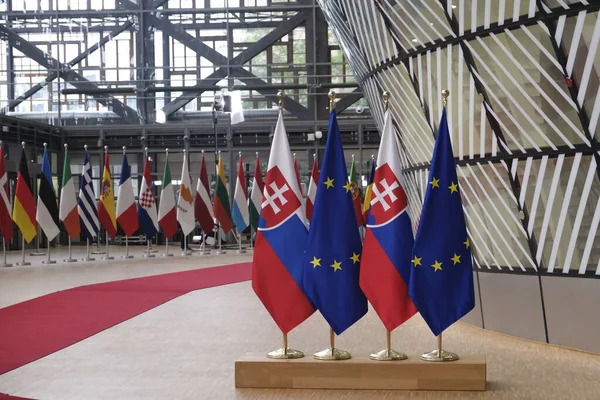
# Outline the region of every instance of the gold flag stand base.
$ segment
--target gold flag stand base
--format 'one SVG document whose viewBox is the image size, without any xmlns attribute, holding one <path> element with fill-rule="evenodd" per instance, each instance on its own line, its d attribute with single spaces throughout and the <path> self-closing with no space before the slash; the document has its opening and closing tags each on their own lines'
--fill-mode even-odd
<svg viewBox="0 0 600 400">
<path fill-rule="evenodd" d="M 292 349 L 288 347 L 288 342 L 287 333 L 283 333 L 283 347 L 277 350 L 272 351 L 267 353 L 267 357 L 273 359 L 295 359 L 304 357 L 304 353 L 298 350 Z"/>
<path fill-rule="evenodd" d="M 321 360 L 346 360 L 351 359 L 351 354 L 346 351 L 335 348 L 335 333 L 331 327 L 330 329 L 330 347 L 327 349 L 321 351 L 314 354 L 314 359 Z"/>
<path fill-rule="evenodd" d="M 446 362 L 459 360 L 459 356 L 455 353 L 450 352 L 442 349 L 442 334 L 440 333 L 437 338 L 438 342 L 438 348 L 430 352 L 422 354 L 419 358 L 424 361 L 437 362 Z"/>
<path fill-rule="evenodd" d="M 376 353 L 370 354 L 369 359 L 377 361 L 396 361 L 405 360 L 409 357 L 405 354 L 391 349 L 391 332 L 386 329 L 386 349 L 383 350 Z"/>
<path fill-rule="evenodd" d="M 391 349 L 386 349 L 376 353 L 370 354 L 369 358 L 372 360 L 381 361 L 396 361 L 405 360 L 409 357 L 405 354 Z"/>
<path fill-rule="evenodd" d="M 316 353 L 315 353 L 313 357 L 318 360 L 344 360 L 351 359 L 351 355 L 349 352 L 335 348 L 329 348 Z"/>
<path fill-rule="evenodd" d="M 454 361 L 459 360 L 459 356 L 455 353 L 450 352 L 443 350 L 439 350 L 437 349 L 430 352 L 422 354 L 419 358 L 424 361 L 439 362 L 443 362 Z"/>
<path fill-rule="evenodd" d="M 304 357 L 304 353 L 298 350 L 293 349 L 289 348 L 280 348 L 280 349 L 272 351 L 267 354 L 267 357 L 273 359 L 293 359 L 300 358 Z"/>
</svg>

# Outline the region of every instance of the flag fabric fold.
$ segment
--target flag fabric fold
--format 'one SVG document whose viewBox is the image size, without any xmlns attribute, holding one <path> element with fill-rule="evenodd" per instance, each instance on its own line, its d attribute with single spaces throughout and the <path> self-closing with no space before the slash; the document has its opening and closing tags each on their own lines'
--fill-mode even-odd
<svg viewBox="0 0 600 400">
<path fill-rule="evenodd" d="M 365 190 L 363 205 L 363 220 L 368 224 L 368 216 L 371 205 L 371 200 L 373 184 L 377 163 L 373 158 L 371 161 L 371 169 L 368 181 L 368 184 Z"/>
<path fill-rule="evenodd" d="M 13 233 L 12 220 L 11 218 L 12 208 L 9 195 L 8 180 L 4 159 L 4 154 L 2 146 L 0 144 L 0 221 L 0 232 L 5 242 L 8 243 L 12 239 Z"/>
<path fill-rule="evenodd" d="M 80 222 L 78 213 L 77 198 L 74 182 L 72 178 L 69 152 L 65 146 L 64 162 L 63 167 L 62 186 L 60 195 L 59 214 L 59 219 L 63 224 L 71 240 L 74 240 L 81 232 Z"/>
<path fill-rule="evenodd" d="M 44 150 L 38 195 L 36 218 L 37 221 L 49 241 L 54 239 L 60 232 L 59 223 L 60 225 L 57 199 L 54 189 L 52 179 L 52 172 L 47 150 L 45 146 Z"/>
<path fill-rule="evenodd" d="M 159 224 L 162 229 L 165 236 L 168 240 L 173 237 L 177 230 L 177 220 L 175 200 L 175 191 L 173 186 L 168 158 L 165 158 L 165 166 L 162 181 L 162 185 L 158 215 Z"/>
<path fill-rule="evenodd" d="M 339 128 L 334 110 L 330 116 L 328 134 L 311 223 L 305 254 L 303 284 L 305 292 L 327 321 L 335 333 L 339 335 L 365 315 L 367 311 L 367 301 L 359 285 L 360 258 L 362 247 L 361 239 L 354 210 L 352 185 L 348 178 Z"/>
<path fill-rule="evenodd" d="M 184 152 L 182 171 L 179 192 L 177 211 L 177 220 L 181 227 L 183 234 L 187 235 L 194 230 L 195 224 L 193 200 L 191 188 L 192 187 L 187 160 L 187 152 Z"/>
<path fill-rule="evenodd" d="M 218 164 L 218 171 L 216 181 L 216 190 L 214 198 L 214 215 L 217 221 L 219 221 L 221 228 L 224 233 L 228 233 L 233 227 L 233 222 L 231 216 L 231 210 L 229 201 L 229 197 L 227 189 L 227 182 L 225 176 L 221 155 L 219 153 Z"/>
<path fill-rule="evenodd" d="M 236 183 L 232 211 L 232 220 L 235 225 L 238 232 L 239 233 L 243 232 L 249 225 L 249 212 L 247 204 L 248 200 L 242 159 L 241 154 L 239 157 Z"/>
<path fill-rule="evenodd" d="M 319 171 L 316 157 L 315 155 L 313 163 L 307 194 L 305 206 L 306 212 L 306 217 L 308 222 L 311 221 L 317 189 L 319 177 Z"/>
<path fill-rule="evenodd" d="M 295 153 L 293 158 L 294 162 L 294 169 L 296 177 L 299 190 L 301 195 L 302 195 L 302 190 L 301 179 L 300 175 L 299 170 L 297 159 Z"/>
<path fill-rule="evenodd" d="M 354 155 L 352 159 L 351 167 L 349 176 L 349 180 L 352 186 L 352 197 L 353 205 L 358 226 L 362 226 L 364 223 L 362 208 L 362 203 L 359 186 L 358 187 L 357 178 L 356 165 Z"/>
<path fill-rule="evenodd" d="M 155 237 L 159 229 L 158 223 L 156 203 L 154 194 L 152 189 L 153 185 L 150 168 L 150 162 L 149 157 L 146 157 L 143 174 L 142 181 L 138 198 L 138 203 L 137 216 L 148 241 Z"/>
<path fill-rule="evenodd" d="M 134 234 L 139 229 L 139 224 L 135 199 L 130 169 L 125 151 L 123 155 L 117 198 L 116 213 L 116 219 L 124 233 L 128 237 Z"/>
<path fill-rule="evenodd" d="M 98 204 L 98 218 L 102 225 L 105 229 L 110 238 L 114 238 L 117 231 L 114 196 L 114 189 L 110 171 L 109 157 L 108 152 L 105 152 L 104 163 L 104 167 L 101 186 L 100 196 Z"/>
<path fill-rule="evenodd" d="M 77 201 L 77 205 L 81 229 L 89 240 L 93 240 L 98 233 L 100 227 L 94 189 L 92 183 L 92 169 L 89 160 L 88 152 L 85 150 L 82 172 L 80 179 L 80 186 L 79 195 Z"/>
<path fill-rule="evenodd" d="M 203 153 L 201 164 L 198 181 L 197 180 L 194 208 L 195 219 L 199 222 L 203 232 L 207 234 L 213 231 L 214 227 L 214 220 L 213 209 L 210 197 L 210 189 L 205 158 Z"/>
<path fill-rule="evenodd" d="M 475 302 L 470 241 L 467 235 L 464 213 L 446 117 L 446 109 L 444 108 L 438 129 L 423 206 L 412 254 L 409 283 L 409 293 L 423 318 L 436 336 L 473 309 Z"/>
<path fill-rule="evenodd" d="M 36 227 L 36 208 L 31 185 L 25 150 L 23 147 L 19 164 L 12 215 L 13 220 L 20 230 L 26 243 L 30 243 L 37 234 Z"/>
<path fill-rule="evenodd" d="M 255 231 L 257 230 L 261 212 L 261 206 L 263 195 L 264 187 L 260 165 L 260 161 L 257 155 L 255 164 L 254 177 L 248 206 L 249 210 L 250 222 L 252 227 Z"/>
<path fill-rule="evenodd" d="M 258 231 L 256 237 L 252 271 L 252 286 L 255 292 L 282 332 L 287 333 L 304 321 L 314 312 L 314 308 L 302 290 L 303 255 L 306 247 L 307 231 L 301 200 L 301 196 L 294 170 L 292 158 L 282 116 L 280 111 L 273 138 L 265 181 Z"/>
<path fill-rule="evenodd" d="M 384 124 L 377 161 L 378 166 L 372 179 L 372 193 L 370 211 L 366 228 L 361 261 L 360 280 L 361 288 L 388 331 L 392 331 L 416 313 L 416 308 L 408 294 L 408 281 L 410 274 L 412 249 L 414 241 L 410 218 L 407 213 L 408 207 L 408 200 L 400 181 L 401 171 L 400 156 L 398 152 L 397 140 L 392 123 L 391 111 L 387 110 L 384 117 Z"/>
</svg>

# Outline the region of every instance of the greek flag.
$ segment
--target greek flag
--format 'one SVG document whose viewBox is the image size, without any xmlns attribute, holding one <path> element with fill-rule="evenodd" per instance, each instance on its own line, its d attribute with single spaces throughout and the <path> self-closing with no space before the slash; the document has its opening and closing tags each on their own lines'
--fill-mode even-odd
<svg viewBox="0 0 600 400">
<path fill-rule="evenodd" d="M 78 202 L 78 213 L 80 217 L 81 228 L 88 239 L 93 240 L 99 230 L 99 223 L 96 206 L 96 199 L 92 183 L 91 173 L 92 171 L 87 151 L 85 152 L 84 159 L 84 163 L 81 176 L 80 187 Z"/>
</svg>

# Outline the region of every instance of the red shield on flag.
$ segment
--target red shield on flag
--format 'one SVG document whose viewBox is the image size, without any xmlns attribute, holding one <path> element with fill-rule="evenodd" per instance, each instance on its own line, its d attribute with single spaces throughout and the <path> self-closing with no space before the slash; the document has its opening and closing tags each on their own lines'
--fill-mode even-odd
<svg viewBox="0 0 600 400">
<path fill-rule="evenodd" d="M 407 206 L 407 197 L 401 185 L 396 176 L 387 163 L 378 167 L 374 175 L 371 199 L 371 209 L 370 214 L 375 220 L 372 224 L 380 225 L 389 221 L 403 211 Z"/>
<path fill-rule="evenodd" d="M 270 228 L 278 225 L 284 221 L 299 208 L 301 207 L 301 203 L 297 196 L 277 166 L 275 166 L 267 172 L 262 204 L 261 218 L 265 220 L 265 228 Z"/>
</svg>

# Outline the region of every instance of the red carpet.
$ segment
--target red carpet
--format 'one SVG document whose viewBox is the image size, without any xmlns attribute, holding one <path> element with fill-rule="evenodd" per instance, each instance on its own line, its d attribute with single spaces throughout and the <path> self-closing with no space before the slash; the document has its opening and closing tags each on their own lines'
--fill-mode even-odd
<svg viewBox="0 0 600 400">
<path fill-rule="evenodd" d="M 244 281 L 251 279 L 251 262 L 218 267 L 179 272 L 98 284 L 83 286 L 50 294 L 0 309 L 0 375 L 69 346 L 191 291 L 211 287 Z"/>
</svg>

